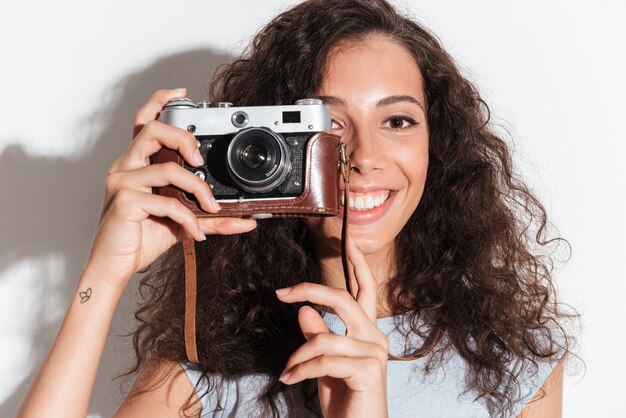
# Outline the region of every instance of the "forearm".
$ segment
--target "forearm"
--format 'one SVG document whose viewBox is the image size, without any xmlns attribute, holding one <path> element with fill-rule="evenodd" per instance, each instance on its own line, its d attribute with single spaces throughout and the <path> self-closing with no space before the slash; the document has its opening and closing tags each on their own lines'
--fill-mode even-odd
<svg viewBox="0 0 626 418">
<path fill-rule="evenodd" d="M 106 284 L 102 277 L 87 268 L 80 277 L 78 285 L 59 332 L 45 362 L 25 399 L 18 415 L 19 418 L 34 417 L 85 417 L 97 370 L 108 334 L 114 312 L 124 288 Z"/>
</svg>

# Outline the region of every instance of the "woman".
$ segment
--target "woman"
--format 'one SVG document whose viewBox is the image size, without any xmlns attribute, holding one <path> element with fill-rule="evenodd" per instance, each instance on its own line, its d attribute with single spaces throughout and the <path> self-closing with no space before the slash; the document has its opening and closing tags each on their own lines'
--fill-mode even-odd
<svg viewBox="0 0 626 418">
<path fill-rule="evenodd" d="M 193 134 L 154 121 L 167 100 L 187 94 L 184 89 L 158 91 L 135 115 L 135 138 L 126 152 L 110 167 L 100 223 L 74 299 L 48 359 L 25 401 L 20 416 L 84 416 L 113 311 L 128 280 L 135 272 L 152 265 L 141 285 L 144 301 L 136 315 L 140 323 L 134 335 L 137 380 L 115 416 L 178 416 L 182 413 L 207 416 L 324 416 L 329 417 L 484 416 L 561 417 L 562 365 L 571 341 L 559 322 L 568 315 L 559 310 L 551 280 L 550 261 L 539 250 L 554 241 L 545 237 L 546 212 L 524 184 L 513 176 L 508 146 L 487 125 L 486 105 L 431 34 L 381 0 L 310 0 L 280 14 L 259 33 L 243 58 L 224 68 L 211 86 L 211 99 L 245 105 L 290 104 L 302 97 L 319 97 L 332 108 L 333 130 L 347 145 L 352 165 L 349 258 L 354 271 L 355 299 L 345 290 L 339 253 L 340 217 L 259 221 L 229 218 L 199 219 L 175 201 L 151 194 L 151 187 L 172 184 L 194 194 L 207 212 L 218 213 L 220 209 L 205 183 L 178 166 L 149 165 L 147 158 L 163 146 L 177 149 L 189 164 L 200 165 Z M 198 365 L 186 362 L 183 337 L 184 275 L 180 239 L 190 236 L 198 241 Z M 425 357 L 411 361 L 388 360 L 388 352 L 399 357 L 425 353 Z"/>
</svg>

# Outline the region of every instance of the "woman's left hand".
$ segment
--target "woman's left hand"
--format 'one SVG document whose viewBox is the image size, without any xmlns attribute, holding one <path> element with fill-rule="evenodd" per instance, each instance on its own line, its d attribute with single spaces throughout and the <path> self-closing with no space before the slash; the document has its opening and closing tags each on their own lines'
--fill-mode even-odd
<svg viewBox="0 0 626 418">
<path fill-rule="evenodd" d="M 294 384 L 306 379 L 317 378 L 320 403 L 324 416 L 328 418 L 369 417 L 384 418 L 388 416 L 386 383 L 387 377 L 388 339 L 377 327 L 377 284 L 363 254 L 350 238 L 348 246 L 348 258 L 353 266 L 358 285 L 356 300 L 345 290 L 314 283 L 302 283 L 286 289 L 280 289 L 276 292 L 280 300 L 287 303 L 307 301 L 331 307 L 347 327 L 347 336 L 341 336 L 330 333 L 323 319 L 312 307 L 306 306 L 299 311 L 298 319 L 303 333 L 307 341 L 290 356 L 280 380 L 286 384 Z"/>
</svg>

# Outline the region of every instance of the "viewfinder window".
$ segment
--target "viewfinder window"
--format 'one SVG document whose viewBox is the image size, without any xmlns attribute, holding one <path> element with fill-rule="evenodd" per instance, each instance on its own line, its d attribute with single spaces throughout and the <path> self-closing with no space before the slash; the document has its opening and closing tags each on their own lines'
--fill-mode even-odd
<svg viewBox="0 0 626 418">
<path fill-rule="evenodd" d="M 300 123 L 301 121 L 301 112 L 297 111 L 285 111 L 287 112 L 283 112 L 283 123 Z"/>
</svg>

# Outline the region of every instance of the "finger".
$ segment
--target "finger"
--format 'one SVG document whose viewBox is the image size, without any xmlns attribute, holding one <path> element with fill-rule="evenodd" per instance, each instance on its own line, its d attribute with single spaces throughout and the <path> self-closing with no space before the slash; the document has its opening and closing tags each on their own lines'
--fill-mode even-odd
<svg viewBox="0 0 626 418">
<path fill-rule="evenodd" d="M 191 210 L 186 207 L 179 201 L 175 199 L 147 193 L 131 189 L 122 189 L 112 199 L 109 212 L 116 212 L 124 219 L 134 222 L 142 222 L 150 216 L 162 217 L 166 217 L 182 226 L 185 231 L 192 237 L 199 241 L 205 240 L 207 238 L 200 228 L 198 220 Z"/>
<path fill-rule="evenodd" d="M 300 308 L 298 315 L 298 319 L 301 329 L 306 340 L 309 340 L 317 334 L 321 333 L 325 333 L 329 332 L 328 328 L 325 323 L 323 319 L 315 309 L 309 306 L 304 306 Z"/>
<path fill-rule="evenodd" d="M 362 358 L 357 358 L 342 356 L 320 356 L 296 365 L 289 371 L 285 375 L 281 376 L 281 382 L 288 384 L 294 384 L 307 379 L 319 378 L 327 376 L 344 380 L 347 386 L 354 391 L 364 392 L 370 390 L 374 386 L 379 387 L 384 384 L 385 374 L 384 366 L 381 365 L 378 359 L 370 357 Z"/>
<path fill-rule="evenodd" d="M 320 284 L 305 282 L 289 288 L 279 289 L 276 292 L 279 299 L 284 302 L 289 303 L 306 301 L 330 307 L 334 310 L 344 323 L 350 335 L 363 337 L 368 334 L 377 329 L 376 325 L 370 320 L 361 307 L 351 295 L 344 289 L 334 288 Z"/>
<path fill-rule="evenodd" d="M 256 220 L 252 219 L 236 218 L 199 218 L 200 229 L 206 234 L 212 234 L 229 235 L 249 232 L 256 228 L 257 224 Z"/>
<path fill-rule="evenodd" d="M 351 263 L 354 267 L 354 271 L 358 286 L 358 288 L 356 300 L 373 323 L 376 323 L 378 304 L 378 285 L 370 269 L 365 256 L 351 237 L 348 237 L 347 255 Z"/>
<path fill-rule="evenodd" d="M 198 144 L 194 135 L 182 129 L 157 121 L 150 121 L 143 128 L 120 158 L 114 163 L 109 172 L 126 171 L 143 167 L 149 165 L 149 157 L 164 147 L 179 151 L 181 155 L 187 163 L 193 166 L 204 164 L 198 148 Z"/>
<path fill-rule="evenodd" d="M 132 188 L 136 190 L 150 192 L 152 187 L 162 187 L 170 184 L 195 195 L 202 208 L 206 211 L 214 214 L 220 210 L 220 206 L 214 198 L 208 184 L 189 171 L 174 162 L 167 162 L 165 163 L 152 165 L 138 169 L 124 172 L 111 173 L 106 180 L 106 191 L 105 195 L 112 196 L 119 190 L 126 188 Z"/>
<path fill-rule="evenodd" d="M 387 350 L 377 344 L 343 336 L 323 332 L 315 335 L 306 343 L 299 347 L 289 358 L 284 371 L 289 371 L 298 364 L 308 361 L 322 355 L 327 356 L 341 356 L 357 358 L 369 357 L 376 358 L 382 363 L 386 363 L 387 359 Z"/>
<path fill-rule="evenodd" d="M 165 89 L 156 91 L 143 106 L 138 109 L 135 115 L 134 122 L 133 138 L 139 133 L 144 126 L 149 122 L 157 119 L 159 114 L 165 105 L 171 100 L 177 98 L 185 97 L 187 93 L 186 88 L 181 88 L 170 90 Z"/>
</svg>

